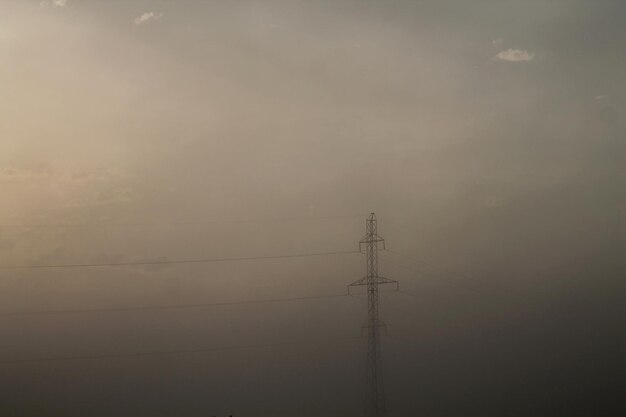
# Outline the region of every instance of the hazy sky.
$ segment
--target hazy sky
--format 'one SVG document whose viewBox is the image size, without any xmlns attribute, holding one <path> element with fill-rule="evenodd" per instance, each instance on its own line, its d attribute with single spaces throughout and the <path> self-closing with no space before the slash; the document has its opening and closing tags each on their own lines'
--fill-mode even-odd
<svg viewBox="0 0 626 417">
<path fill-rule="evenodd" d="M 417 296 L 384 294 L 381 308 L 391 336 L 383 341 L 390 416 L 460 416 L 601 415 L 597 407 L 623 405 L 624 346 L 623 323 L 626 190 L 626 2 L 618 0 L 269 1 L 0 0 L 0 266 L 257 256 L 355 250 L 363 233 L 365 215 L 376 210 L 389 248 L 417 260 L 381 253 L 381 271 Z M 0 360 L 259 344 L 319 341 L 328 344 L 147 358 L 0 364 L 0 414 L 11 416 L 193 416 L 208 415 L 275 416 L 360 415 L 366 341 L 342 344 L 357 335 L 366 311 L 362 297 L 193 310 L 6 317 L 7 312 L 220 302 L 337 294 L 364 274 L 364 260 L 357 254 L 314 258 L 163 267 L 16 270 L 0 269 Z"/>
</svg>

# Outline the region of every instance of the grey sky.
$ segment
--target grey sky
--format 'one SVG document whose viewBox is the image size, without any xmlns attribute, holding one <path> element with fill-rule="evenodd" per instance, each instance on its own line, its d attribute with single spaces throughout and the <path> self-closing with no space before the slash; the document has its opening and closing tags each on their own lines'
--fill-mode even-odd
<svg viewBox="0 0 626 417">
<path fill-rule="evenodd" d="M 396 415 L 458 415 L 446 397 L 446 374 L 464 387 L 472 381 L 460 376 L 485 363 L 486 380 L 461 402 L 460 408 L 486 415 L 530 415 L 522 408 L 506 408 L 526 391 L 539 414 L 555 409 L 549 400 L 540 398 L 532 385 L 550 374 L 555 384 L 569 379 L 558 371 L 593 356 L 608 370 L 619 345 L 617 305 L 623 290 L 626 78 L 626 4 L 622 1 L 199 1 L 0 1 L 0 265 L 18 265 L 266 255 L 355 249 L 367 212 L 376 211 L 390 248 L 456 273 L 451 279 L 471 291 L 413 276 L 405 261 L 388 254 L 385 272 L 428 299 L 425 304 L 393 294 L 387 297 L 405 313 L 388 311 L 390 326 L 422 342 L 401 346 L 388 342 L 389 385 L 395 388 Z M 1 374 L 24 382 L 9 407 L 15 415 L 36 415 L 41 409 L 73 416 L 45 382 L 29 387 L 28 380 L 86 377 L 91 383 L 67 387 L 67 395 L 82 395 L 98 407 L 128 405 L 119 415 L 169 414 L 194 398 L 185 415 L 196 415 L 209 404 L 218 404 L 215 412 L 251 415 L 306 415 L 298 406 L 307 403 L 310 415 L 353 413 L 349 400 L 358 399 L 362 351 L 331 347 L 317 355 L 314 349 L 281 361 L 272 352 L 252 352 L 245 367 L 235 353 L 213 372 L 225 381 L 208 400 L 193 375 L 195 362 L 163 362 L 161 374 L 140 363 L 110 402 L 99 399 L 95 374 L 111 394 L 117 374 L 101 362 L 84 372 L 79 364 L 49 368 L 15 367 Z M 362 274 L 362 261 L 355 257 L 197 267 L 135 268 L 75 271 L 0 271 L 0 309 L 10 311 L 202 302 L 337 293 Z M 2 358 L 139 350 L 143 342 L 165 347 L 211 344 L 200 336 L 206 317 L 198 311 L 180 316 L 98 316 L 99 333 L 88 316 L 45 320 L 0 317 L 1 339 L 12 341 L 0 351 Z M 250 307 L 220 313 L 208 324 L 224 345 L 286 338 L 291 334 L 318 338 L 358 334 L 364 305 L 353 299 L 258 309 Z M 334 375 L 346 384 L 355 383 L 343 399 L 323 390 L 318 403 L 305 394 L 321 390 L 319 383 L 337 371 L 337 362 L 355 371 Z M 420 376 L 419 361 L 432 354 L 437 365 L 451 359 L 437 350 L 469 348 L 446 372 L 434 365 Z M 169 402 L 161 398 L 146 406 L 153 393 L 174 388 L 162 380 L 168 374 L 181 387 Z M 270 400 L 273 394 L 287 391 L 296 377 L 305 378 L 282 408 Z M 462 330 L 441 330 L 418 320 L 424 316 L 447 323 L 459 319 Z M 505 325 L 491 345 L 476 335 L 499 322 Z M 482 410 L 479 404 L 494 391 L 503 399 Z M 594 327 L 603 350 L 584 345 Z M 579 346 L 556 362 L 553 356 L 569 345 Z M 138 387 L 137 402 L 127 405 L 132 385 Z M 268 373 L 276 372 L 264 391 L 249 388 L 265 384 Z M 233 395 L 248 392 L 237 410 Z M 410 392 L 421 389 L 424 396 L 413 402 Z M 417 363 L 410 371 L 399 371 L 406 362 Z M 503 362 L 489 369 L 489 356 Z M 513 335 L 511 322 L 525 329 Z M 584 386 L 571 381 L 570 393 Z M 301 365 L 319 359 L 320 367 Z"/>
</svg>

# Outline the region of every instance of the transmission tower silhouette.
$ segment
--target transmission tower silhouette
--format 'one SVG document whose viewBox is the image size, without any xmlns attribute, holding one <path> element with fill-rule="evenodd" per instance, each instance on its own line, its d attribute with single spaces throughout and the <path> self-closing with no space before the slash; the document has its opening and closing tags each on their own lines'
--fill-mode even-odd
<svg viewBox="0 0 626 417">
<path fill-rule="evenodd" d="M 366 276 L 352 283 L 348 286 L 367 286 L 368 307 L 367 322 L 361 331 L 366 330 L 367 334 L 366 388 L 365 409 L 365 417 L 383 417 L 387 416 L 382 370 L 380 334 L 379 329 L 387 327 L 379 318 L 379 303 L 378 286 L 382 284 L 394 283 L 398 286 L 398 281 L 383 277 L 378 275 L 378 253 L 379 243 L 385 250 L 385 242 L 377 233 L 377 219 L 373 211 L 366 221 L 366 233 L 364 237 L 359 243 L 359 249 L 362 253 L 365 246 L 367 271 Z"/>
</svg>

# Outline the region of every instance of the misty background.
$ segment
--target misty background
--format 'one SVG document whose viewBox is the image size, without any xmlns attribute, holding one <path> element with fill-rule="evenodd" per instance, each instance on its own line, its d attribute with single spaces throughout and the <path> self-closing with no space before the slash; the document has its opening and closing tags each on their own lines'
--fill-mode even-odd
<svg viewBox="0 0 626 417">
<path fill-rule="evenodd" d="M 626 53 L 626 3 L 617 0 L 441 1 L 192 1 L 0 0 L 0 416 L 353 416 L 363 414 L 366 339 L 357 339 L 366 316 L 364 296 L 342 297 L 347 285 L 365 275 L 365 259 L 356 253 L 199 264 L 82 268 L 11 268 L 7 267 L 289 255 L 357 251 L 368 213 L 375 211 L 389 251 L 380 252 L 380 274 L 400 281 L 401 294 L 388 287 L 381 296 L 381 314 L 389 329 L 381 343 L 389 416 L 501 416 L 622 415 L 624 408 L 624 296 Z M 43 314 L 52 311 L 242 302 L 286 298 L 297 300 L 184 309 Z M 130 357 L 78 359 L 90 356 L 214 348 L 223 350 Z"/>
</svg>

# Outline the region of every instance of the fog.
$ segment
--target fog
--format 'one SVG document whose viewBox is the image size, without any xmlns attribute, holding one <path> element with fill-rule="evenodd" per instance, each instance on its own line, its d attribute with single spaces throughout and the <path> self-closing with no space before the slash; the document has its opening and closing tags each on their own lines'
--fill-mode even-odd
<svg viewBox="0 0 626 417">
<path fill-rule="evenodd" d="M 349 284 L 365 275 L 365 258 L 358 251 L 368 214 L 375 211 L 388 250 L 379 252 L 380 273 L 400 284 L 381 287 L 383 373 L 389 416 L 497 416 L 616 415 L 624 408 L 624 295 L 626 54 L 625 3 L 611 0 L 461 1 L 192 1 L 0 0 L 0 416 L 354 416 L 364 414 L 366 339 L 360 335 L 368 311 L 363 290 L 345 296 Z"/>
</svg>

